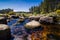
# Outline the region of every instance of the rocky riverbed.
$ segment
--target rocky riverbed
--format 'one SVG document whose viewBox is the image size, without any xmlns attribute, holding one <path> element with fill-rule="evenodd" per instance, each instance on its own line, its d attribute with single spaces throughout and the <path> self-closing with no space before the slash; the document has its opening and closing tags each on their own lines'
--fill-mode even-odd
<svg viewBox="0 0 60 40">
<path fill-rule="evenodd" d="M 11 29 L 11 33 L 13 38 L 12 40 L 14 39 L 14 40 L 33 40 L 34 39 L 35 40 L 34 38 L 36 37 L 36 40 L 38 39 L 39 40 L 41 39 L 41 40 L 47 40 L 47 34 L 52 34 L 53 35 L 53 34 L 57 34 L 58 33 L 60 35 L 60 33 L 58 32 L 56 33 L 53 32 L 53 28 L 52 27 L 54 26 L 54 29 L 55 27 L 59 27 L 60 28 L 60 25 L 56 25 L 57 26 L 51 25 L 51 24 L 46 24 L 44 25 L 44 24 L 41 24 L 41 26 L 40 27 L 37 27 L 32 29 L 27 29 L 27 28 L 25 28 L 25 24 L 31 22 L 32 20 L 29 19 L 25 19 L 23 22 L 19 22 L 19 23 L 17 23 L 19 19 L 12 19 L 12 20 L 10 20 L 10 22 L 8 22 L 8 25 L 10 26 Z M 39 38 L 37 38 L 39 34 L 40 36 Z M 55 39 L 55 38 L 53 38 L 53 36 L 52 36 L 52 39 Z M 51 30 L 53 33 L 50 32 Z M 35 35 L 35 37 L 32 36 Z M 35 24 L 33 23 L 32 25 Z M 41 39 L 41 38 L 43 38 L 43 39 Z M 40 37 L 42 37 L 40 38 Z M 35 22 L 35 21 L 34 22 Z M 15 24 L 16 23 L 16 24 Z M 15 25 L 14 24 L 15 24 Z M 50 28 L 51 28 L 51 29 Z M 49 33 L 50 32 L 50 33 Z M 42 33 L 42 34 L 41 33 Z M 41 35 L 40 34 L 41 34 Z M 46 35 L 46 36 L 45 35 Z"/>
<path fill-rule="evenodd" d="M 49 40 L 49 39 L 53 40 L 51 39 L 58 40 L 56 39 L 60 40 L 60 24 L 55 23 L 57 22 L 54 23 L 54 21 L 52 17 L 48 17 L 44 16 L 46 17 L 42 16 L 44 17 L 41 17 L 37 18 L 38 17 L 34 18 L 30 19 L 32 18 L 10 18 L 8 22 L 5 21 L 8 26 L 9 26 L 11 30 L 11 34 L 12 36 L 11 40 Z M 4 17 L 4 19 L 0 19 L 1 21 L 5 19 Z M 36 20 L 36 18 L 39 19 L 40 20 Z M 2 24 L 4 23 L 3 21 Z M 20 20 L 21 19 L 23 20 Z M 51 36 L 53 37 L 50 37 Z"/>
</svg>

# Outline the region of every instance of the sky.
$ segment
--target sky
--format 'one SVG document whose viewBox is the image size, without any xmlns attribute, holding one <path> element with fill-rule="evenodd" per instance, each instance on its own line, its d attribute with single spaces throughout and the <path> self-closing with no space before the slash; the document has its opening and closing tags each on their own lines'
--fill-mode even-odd
<svg viewBox="0 0 60 40">
<path fill-rule="evenodd" d="M 29 7 L 30 8 L 33 6 L 37 6 L 43 1 L 41 0 L 0 0 L 0 10 L 3 9 L 11 8 L 12 9 L 15 11 L 24 11 L 28 12 L 29 11 Z"/>
</svg>

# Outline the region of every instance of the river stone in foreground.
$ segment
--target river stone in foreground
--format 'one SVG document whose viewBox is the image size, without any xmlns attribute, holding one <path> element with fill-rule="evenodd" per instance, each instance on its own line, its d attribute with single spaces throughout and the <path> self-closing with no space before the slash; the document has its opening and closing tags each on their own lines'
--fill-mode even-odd
<svg viewBox="0 0 60 40">
<path fill-rule="evenodd" d="M 27 28 L 31 28 L 29 29 L 33 28 L 41 26 L 39 25 L 41 24 L 37 21 L 34 20 L 28 23 L 26 23 L 25 27 Z"/>
<path fill-rule="evenodd" d="M 7 25 L 3 24 L 0 24 L 0 40 L 10 40 L 11 36 L 10 32 L 11 34 L 10 29 Z"/>
</svg>

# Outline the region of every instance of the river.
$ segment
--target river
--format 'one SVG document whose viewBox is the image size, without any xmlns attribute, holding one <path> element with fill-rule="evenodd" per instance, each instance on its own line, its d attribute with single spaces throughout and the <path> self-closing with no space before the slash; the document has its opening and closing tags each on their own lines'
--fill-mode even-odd
<svg viewBox="0 0 60 40">
<path fill-rule="evenodd" d="M 26 33 L 24 26 L 25 24 L 29 22 L 29 19 L 25 19 L 24 22 L 16 23 L 18 24 L 14 25 L 19 19 L 13 19 L 11 20 L 7 23 L 11 30 L 11 35 L 13 35 L 17 36 L 17 37 L 22 35 L 23 37 L 23 34 L 27 34 Z M 12 38 L 11 40 L 13 40 Z"/>
<path fill-rule="evenodd" d="M 9 27 L 10 27 L 11 30 L 11 34 L 14 38 L 11 39 L 11 40 L 23 40 L 23 37 L 24 35 L 28 35 L 28 33 L 26 31 L 25 27 L 23 26 L 30 21 L 29 19 L 25 19 L 24 22 L 17 23 L 17 22 L 19 19 L 13 19 L 9 21 L 7 24 L 8 24 Z M 52 25 L 44 25 L 44 24 L 42 24 L 42 27 L 44 27 L 44 31 L 43 32 L 51 31 L 51 32 L 57 31 L 57 32 L 59 31 L 60 32 L 59 30 L 60 30 L 60 25 L 55 25 L 55 24 L 52 24 Z M 16 25 L 13 24 L 17 23 Z M 43 28 L 40 28 L 42 30 Z M 46 29 L 47 28 L 47 29 Z M 59 30 L 58 29 L 59 29 Z M 46 31 L 45 31 L 46 30 Z M 59 34 L 60 34 L 60 33 Z"/>
</svg>

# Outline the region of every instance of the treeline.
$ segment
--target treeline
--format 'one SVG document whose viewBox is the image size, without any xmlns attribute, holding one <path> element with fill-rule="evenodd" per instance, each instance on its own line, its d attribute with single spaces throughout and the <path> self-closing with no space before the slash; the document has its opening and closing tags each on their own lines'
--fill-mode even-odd
<svg viewBox="0 0 60 40">
<path fill-rule="evenodd" d="M 8 14 L 13 15 L 11 14 L 15 15 L 15 11 L 14 13 L 13 9 L 7 8 L 8 9 L 4 9 L 0 10 L 0 14 Z"/>
<path fill-rule="evenodd" d="M 46 13 L 53 12 L 60 9 L 60 0 L 44 0 L 41 2 L 42 3 L 38 5 L 40 6 L 31 6 L 33 7 L 29 8 L 30 12 L 35 13 L 39 13 L 37 14 L 42 13 Z M 13 9 L 7 8 L 9 9 L 4 9 L 0 10 L 0 13 L 4 14 L 7 13 L 13 13 Z"/>
<path fill-rule="evenodd" d="M 6 13 L 13 12 L 13 9 L 7 8 L 9 9 L 4 9 L 0 10 L 0 13 L 5 14 Z"/>
<path fill-rule="evenodd" d="M 29 12 L 36 13 L 46 13 L 53 12 L 60 9 L 60 0 L 44 0 L 44 1 L 40 3 L 42 4 L 38 6 L 34 6 L 29 9 L 31 11 Z"/>
</svg>

